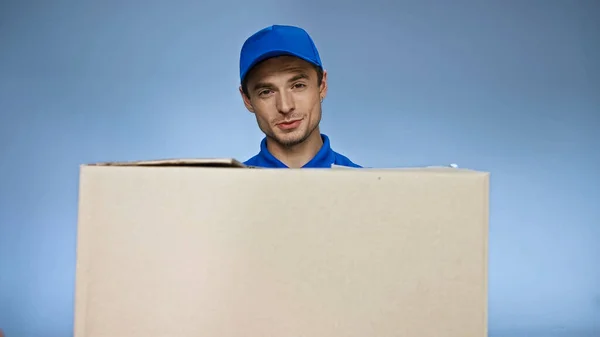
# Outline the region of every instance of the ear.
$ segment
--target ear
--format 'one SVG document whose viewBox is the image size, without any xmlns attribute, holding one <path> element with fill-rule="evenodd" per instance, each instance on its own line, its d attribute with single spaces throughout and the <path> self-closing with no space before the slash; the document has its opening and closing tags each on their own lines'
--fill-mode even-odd
<svg viewBox="0 0 600 337">
<path fill-rule="evenodd" d="M 327 83 L 327 71 L 325 70 L 323 70 L 323 76 L 322 81 L 320 87 L 320 95 L 322 101 L 325 97 L 326 97 L 328 88 Z"/>
<path fill-rule="evenodd" d="M 246 108 L 249 112 L 254 113 L 254 110 L 249 97 L 243 92 L 242 86 L 240 86 L 239 89 L 239 91 L 242 97 L 244 104 Z"/>
</svg>

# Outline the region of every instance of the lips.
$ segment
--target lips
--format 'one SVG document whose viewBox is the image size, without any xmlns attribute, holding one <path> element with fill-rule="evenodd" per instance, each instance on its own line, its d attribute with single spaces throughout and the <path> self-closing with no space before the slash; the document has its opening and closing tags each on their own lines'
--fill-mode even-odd
<svg viewBox="0 0 600 337">
<path fill-rule="evenodd" d="M 277 125 L 280 129 L 285 130 L 289 130 L 297 128 L 300 124 L 301 123 L 301 119 L 299 120 L 295 120 L 283 122 L 278 123 Z"/>
</svg>

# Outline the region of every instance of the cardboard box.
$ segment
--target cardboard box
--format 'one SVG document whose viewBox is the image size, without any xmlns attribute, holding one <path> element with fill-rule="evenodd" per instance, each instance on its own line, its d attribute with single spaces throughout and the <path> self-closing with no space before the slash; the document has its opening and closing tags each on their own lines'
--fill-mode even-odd
<svg viewBox="0 0 600 337">
<path fill-rule="evenodd" d="M 440 337 L 487 337 L 487 262 L 489 173 L 453 168 L 357 169 L 250 169 L 234 160 L 175 160 L 87 165 L 81 166 L 77 263 L 75 337 Z"/>
</svg>

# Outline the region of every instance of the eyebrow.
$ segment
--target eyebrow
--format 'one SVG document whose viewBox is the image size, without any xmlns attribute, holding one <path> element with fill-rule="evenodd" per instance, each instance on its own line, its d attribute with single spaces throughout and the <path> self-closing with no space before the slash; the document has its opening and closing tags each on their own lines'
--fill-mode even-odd
<svg viewBox="0 0 600 337">
<path fill-rule="evenodd" d="M 257 82 L 253 87 L 253 91 L 256 91 L 260 89 L 267 88 L 272 88 L 273 84 L 266 82 Z M 302 79 L 309 79 L 309 75 L 304 72 L 299 72 L 299 73 L 288 80 L 288 83 L 296 81 Z"/>
<path fill-rule="evenodd" d="M 309 77 L 306 73 L 302 72 L 300 72 L 289 80 L 288 82 L 292 82 L 296 81 L 300 79 L 309 79 Z"/>
</svg>

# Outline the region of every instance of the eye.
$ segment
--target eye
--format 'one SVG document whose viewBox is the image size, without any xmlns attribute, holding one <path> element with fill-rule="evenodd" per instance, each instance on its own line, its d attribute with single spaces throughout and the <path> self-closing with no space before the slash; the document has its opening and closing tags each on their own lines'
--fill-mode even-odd
<svg viewBox="0 0 600 337">
<path fill-rule="evenodd" d="M 307 86 L 303 83 L 297 83 L 292 87 L 297 88 L 303 88 Z"/>
<path fill-rule="evenodd" d="M 259 91 L 259 96 L 264 96 L 269 94 L 272 93 L 272 90 L 268 89 L 264 89 L 264 90 Z"/>
</svg>

